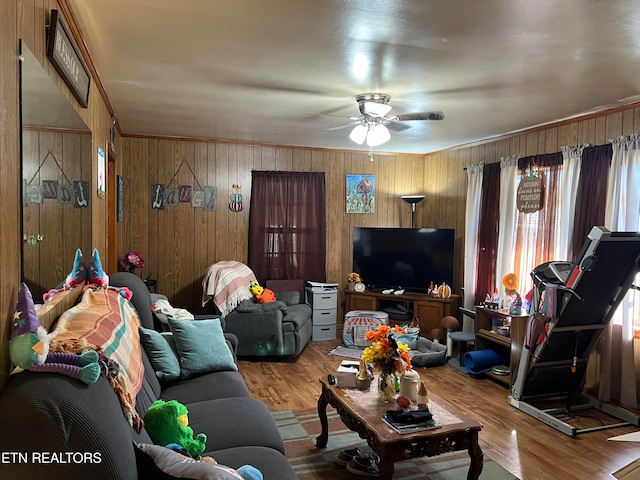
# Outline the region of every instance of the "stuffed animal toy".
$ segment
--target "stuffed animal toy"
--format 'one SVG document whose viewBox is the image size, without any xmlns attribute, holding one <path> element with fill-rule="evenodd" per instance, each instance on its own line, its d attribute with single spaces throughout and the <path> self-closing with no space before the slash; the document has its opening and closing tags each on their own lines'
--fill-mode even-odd
<svg viewBox="0 0 640 480">
<path fill-rule="evenodd" d="M 102 268 L 100 257 L 97 249 L 93 250 L 90 266 L 86 266 L 83 261 L 83 255 L 81 250 L 77 248 L 72 269 L 64 281 L 63 288 L 59 290 L 55 289 L 51 289 L 43 295 L 43 300 L 47 303 L 58 291 L 68 290 L 86 282 L 97 287 L 107 288 L 111 288 L 119 292 L 126 300 L 131 300 L 133 294 L 131 290 L 126 287 L 109 287 L 108 283 L 109 278 Z"/>
<path fill-rule="evenodd" d="M 256 298 L 257 303 L 262 304 L 268 303 L 276 301 L 275 293 L 271 290 L 263 287 L 256 282 L 251 280 L 249 287 L 250 291 Z"/>
<path fill-rule="evenodd" d="M 36 372 L 57 372 L 79 380 L 87 384 L 95 383 L 100 374 L 100 369 L 97 352 L 93 350 L 87 351 L 79 355 L 60 352 L 49 352 L 49 338 L 46 331 L 39 323 L 31 293 L 26 284 L 22 283 L 13 319 L 9 349 L 10 358 L 13 364 L 23 370 L 28 370 Z"/>
<path fill-rule="evenodd" d="M 109 278 L 102 268 L 100 257 L 97 249 L 93 249 L 90 266 L 84 264 L 82 251 L 77 249 L 74 259 L 72 270 L 68 275 L 64 283 L 64 289 L 69 289 L 84 283 L 86 281 L 91 284 L 101 287 L 107 288 Z"/>
<path fill-rule="evenodd" d="M 101 263 L 100 257 L 97 249 L 94 249 L 92 253 L 91 262 L 87 269 L 87 279 L 88 283 L 99 286 L 107 289 L 109 281 L 109 277 L 103 269 Z"/>
<path fill-rule="evenodd" d="M 64 284 L 64 289 L 66 290 L 82 284 L 86 281 L 87 275 L 86 268 L 84 264 L 82 251 L 79 249 L 77 249 L 74 259 L 73 266 L 71 271 L 66 278 Z"/>
<path fill-rule="evenodd" d="M 144 417 L 145 428 L 155 444 L 165 446 L 171 444 L 177 444 L 185 448 L 191 457 L 195 458 L 202 454 L 205 449 L 207 438 L 205 434 L 201 433 L 194 438 L 193 430 L 189 427 L 188 418 L 188 410 L 184 405 L 174 400 L 166 402 L 162 400 L 156 400 L 149 408 Z"/>
</svg>

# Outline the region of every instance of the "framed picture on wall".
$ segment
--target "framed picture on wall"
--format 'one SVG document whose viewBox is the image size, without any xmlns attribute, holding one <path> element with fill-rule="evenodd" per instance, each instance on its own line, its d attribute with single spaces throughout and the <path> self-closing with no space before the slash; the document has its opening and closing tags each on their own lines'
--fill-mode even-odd
<svg viewBox="0 0 640 480">
<path fill-rule="evenodd" d="M 106 189 L 105 166 L 106 166 L 105 149 L 98 145 L 98 155 L 97 176 L 98 174 L 97 183 L 97 191 L 98 197 L 103 198 L 105 197 Z"/>
<path fill-rule="evenodd" d="M 346 213 L 375 213 L 375 176 L 371 174 L 346 174 Z"/>
<path fill-rule="evenodd" d="M 116 196 L 116 222 L 123 222 L 123 181 L 122 176 L 116 174 L 116 191 L 117 189 Z"/>
</svg>

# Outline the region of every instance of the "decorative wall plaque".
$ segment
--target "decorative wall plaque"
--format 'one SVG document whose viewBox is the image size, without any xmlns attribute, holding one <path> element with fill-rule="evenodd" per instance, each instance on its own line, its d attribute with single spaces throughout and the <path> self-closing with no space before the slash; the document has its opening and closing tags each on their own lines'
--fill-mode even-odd
<svg viewBox="0 0 640 480">
<path fill-rule="evenodd" d="M 89 93 L 91 78 L 90 74 L 68 29 L 62 17 L 56 9 L 52 10 L 47 42 L 47 57 L 61 76 L 82 107 L 87 108 L 89 99 Z"/>
<path fill-rule="evenodd" d="M 518 185 L 516 201 L 518 211 L 525 213 L 533 213 L 541 210 L 544 205 L 544 180 L 541 173 L 537 173 L 536 175 L 529 175 L 523 178 Z"/>
</svg>

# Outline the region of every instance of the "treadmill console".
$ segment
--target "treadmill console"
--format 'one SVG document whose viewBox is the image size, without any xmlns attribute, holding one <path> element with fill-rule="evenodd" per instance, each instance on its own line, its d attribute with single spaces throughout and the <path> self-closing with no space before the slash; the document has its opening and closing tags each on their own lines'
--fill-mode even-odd
<svg viewBox="0 0 640 480">
<path fill-rule="evenodd" d="M 565 285 L 574 268 L 574 264 L 572 262 L 558 261 L 550 261 L 542 264 L 535 268 L 531 273 L 535 286 L 540 288 L 542 284 L 547 283 L 552 284 Z"/>
</svg>

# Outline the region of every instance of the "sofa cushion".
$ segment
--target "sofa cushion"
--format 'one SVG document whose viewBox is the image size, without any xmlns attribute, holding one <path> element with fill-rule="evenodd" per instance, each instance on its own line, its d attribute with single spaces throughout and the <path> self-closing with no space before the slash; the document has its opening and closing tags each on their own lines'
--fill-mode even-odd
<svg viewBox="0 0 640 480">
<path fill-rule="evenodd" d="M 38 373 L 26 371 L 12 377 L 0 398 L 0 424 L 5 434 L 0 436 L 0 452 L 24 452 L 30 461 L 0 464 L 0 479 L 51 478 L 105 480 L 114 479 L 137 479 L 134 450 L 131 443 L 135 433 L 124 416 L 120 403 L 112 387 L 103 375 L 93 384 L 87 385 L 70 377 L 56 373 Z M 32 455 L 40 455 L 40 451 L 51 458 L 52 453 L 74 452 L 78 455 L 86 455 L 81 462 L 32 461 Z"/>
<path fill-rule="evenodd" d="M 145 370 L 142 386 L 136 397 L 136 409 L 143 418 L 147 410 L 153 402 L 159 398 L 161 391 L 161 387 L 146 353 L 143 348 L 142 353 L 143 363 Z"/>
<path fill-rule="evenodd" d="M 300 293 L 297 291 L 292 291 L 288 292 L 284 292 L 275 294 L 277 300 L 282 302 L 289 306 L 299 304 L 300 302 Z"/>
<path fill-rule="evenodd" d="M 218 372 L 209 372 L 204 374 L 196 375 L 186 380 L 178 381 L 169 385 L 165 385 L 159 397 L 164 400 L 176 400 L 184 404 L 189 404 L 212 399 L 232 397 L 249 397 L 249 391 L 241 374 L 237 371 L 222 371 Z"/>
<path fill-rule="evenodd" d="M 237 469 L 243 465 L 249 463 L 256 468 L 260 470 L 264 477 L 264 480 L 298 480 L 298 476 L 294 472 L 284 455 L 274 449 L 260 446 L 243 446 L 207 452 L 206 450 L 204 455 L 209 455 L 221 463 Z"/>
<path fill-rule="evenodd" d="M 287 306 L 284 302 L 276 300 L 275 302 L 271 302 L 262 304 L 257 303 L 252 299 L 242 301 L 236 308 L 235 311 L 239 313 L 261 313 L 274 312 L 278 310 L 282 311 L 284 315 L 287 311 Z"/>
<path fill-rule="evenodd" d="M 142 327 L 140 327 L 140 339 L 144 349 L 147 354 L 153 369 L 158 379 L 162 382 L 171 382 L 179 379 L 181 371 L 179 360 L 171 346 L 167 337 L 171 333 L 162 333 Z"/>
<path fill-rule="evenodd" d="M 249 445 L 268 447 L 279 451 L 284 454 L 284 444 L 274 419 L 264 403 L 251 397 L 237 397 L 235 398 L 223 398 L 199 402 L 186 405 L 189 411 L 189 424 L 195 434 L 203 433 L 207 435 L 207 439 L 205 451 Z"/>
<path fill-rule="evenodd" d="M 169 318 L 169 324 L 178 352 L 182 378 L 188 378 L 196 374 L 211 371 L 236 371 L 237 367 L 232 354 L 226 342 L 219 319 L 200 320 L 194 321 Z"/>
<path fill-rule="evenodd" d="M 180 454 L 163 446 L 140 443 L 135 445 L 139 478 L 170 479 L 217 480 L 242 480 L 241 476 L 231 468 L 223 465 L 202 461 L 198 461 Z"/>
</svg>

